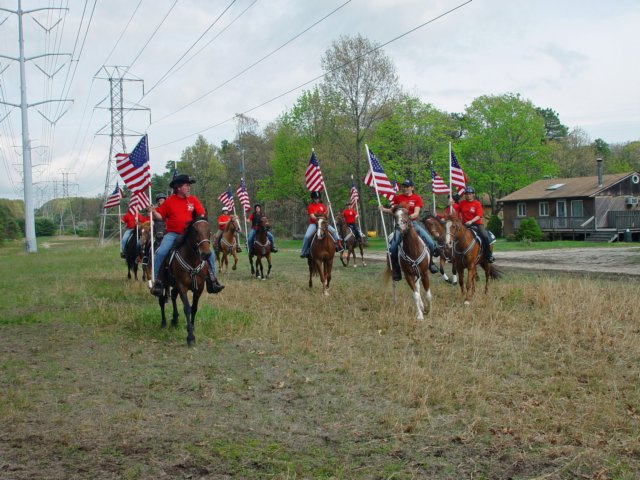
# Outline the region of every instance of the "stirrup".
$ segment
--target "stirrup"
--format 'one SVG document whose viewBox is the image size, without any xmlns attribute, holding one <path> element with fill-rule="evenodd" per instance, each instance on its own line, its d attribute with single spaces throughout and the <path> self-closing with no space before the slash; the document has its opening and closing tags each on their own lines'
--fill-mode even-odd
<svg viewBox="0 0 640 480">
<path fill-rule="evenodd" d="M 159 297 L 163 296 L 164 292 L 164 286 L 160 280 L 156 279 L 156 280 L 150 291 L 151 294 L 155 296 Z"/>
</svg>

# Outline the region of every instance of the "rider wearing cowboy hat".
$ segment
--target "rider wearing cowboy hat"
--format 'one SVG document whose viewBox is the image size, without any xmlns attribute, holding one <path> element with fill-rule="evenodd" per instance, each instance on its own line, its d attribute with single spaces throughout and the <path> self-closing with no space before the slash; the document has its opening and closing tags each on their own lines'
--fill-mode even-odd
<svg viewBox="0 0 640 480">
<path fill-rule="evenodd" d="M 423 203 L 422 197 L 414 193 L 414 182 L 406 178 L 401 184 L 403 193 L 394 195 L 392 202 L 392 208 L 386 208 L 380 205 L 380 210 L 387 213 L 393 213 L 393 207 L 406 205 L 408 212 L 414 228 L 429 249 L 431 256 L 429 268 L 432 273 L 437 273 L 438 269 L 433 262 L 433 258 L 438 256 L 433 239 L 424 229 L 418 220 Z M 399 281 L 401 278 L 401 272 L 398 255 L 401 238 L 400 228 L 396 226 L 394 230 L 392 239 L 389 245 L 389 250 L 394 281 Z"/>
<path fill-rule="evenodd" d="M 197 181 L 183 174 L 175 177 L 170 183 L 173 193 L 156 209 L 152 209 L 152 214 L 155 220 L 166 220 L 166 233 L 157 251 L 154 266 L 154 276 L 156 280 L 151 292 L 154 296 L 161 296 L 164 290 L 164 286 L 159 276 L 161 265 L 172 247 L 176 238 L 185 232 L 188 223 L 192 221 L 194 213 L 201 216 L 205 216 L 205 210 L 198 198 L 190 194 L 190 186 Z M 214 255 L 210 255 L 208 260 L 209 264 L 209 274 L 206 280 L 208 293 L 219 293 L 225 287 L 218 282 L 215 273 L 215 266 Z"/>
<path fill-rule="evenodd" d="M 465 198 L 461 200 L 460 199 L 458 213 L 465 226 L 477 233 L 481 240 L 485 257 L 489 263 L 493 263 L 495 260 L 491 251 L 490 242 L 487 232 L 483 225 L 483 211 L 481 203 L 475 197 L 475 189 L 471 186 L 466 186 L 464 193 Z"/>
</svg>

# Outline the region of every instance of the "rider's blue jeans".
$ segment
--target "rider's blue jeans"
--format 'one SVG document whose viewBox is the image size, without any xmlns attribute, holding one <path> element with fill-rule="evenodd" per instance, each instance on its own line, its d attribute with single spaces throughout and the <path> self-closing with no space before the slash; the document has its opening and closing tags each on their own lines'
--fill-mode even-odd
<svg viewBox="0 0 640 480">
<path fill-rule="evenodd" d="M 304 237 L 302 249 L 301 254 L 304 255 L 309 253 L 309 249 L 311 240 L 317 229 L 317 224 L 310 223 L 308 227 Z M 335 243 L 337 244 L 338 238 L 336 230 L 333 226 L 329 225 L 328 227 L 329 231 L 333 238 Z"/>
</svg>

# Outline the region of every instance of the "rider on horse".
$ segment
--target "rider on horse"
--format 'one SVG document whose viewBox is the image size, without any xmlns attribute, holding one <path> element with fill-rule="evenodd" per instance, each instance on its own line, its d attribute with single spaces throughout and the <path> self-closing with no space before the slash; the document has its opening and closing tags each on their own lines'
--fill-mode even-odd
<svg viewBox="0 0 640 480">
<path fill-rule="evenodd" d="M 121 250 L 120 254 L 121 258 L 125 258 L 125 249 L 127 242 L 131 236 L 138 225 L 143 223 L 149 221 L 149 218 L 142 216 L 140 212 L 136 212 L 134 216 L 129 210 L 127 213 L 121 217 L 121 222 L 126 225 L 126 229 L 122 237 L 121 242 Z M 140 247 L 139 242 L 137 245 L 137 249 L 141 248 Z"/>
<path fill-rule="evenodd" d="M 347 202 L 344 209 L 342 213 L 346 223 L 351 230 L 356 239 L 364 238 L 358 227 L 356 222 L 358 215 L 356 211 L 355 211 L 351 202 Z"/>
<path fill-rule="evenodd" d="M 166 233 L 157 251 L 154 266 L 155 283 L 151 291 L 153 295 L 159 296 L 163 295 L 164 287 L 159 275 L 163 261 L 171 249 L 177 237 L 185 232 L 187 225 L 193 220 L 193 214 L 204 216 L 206 211 L 196 196 L 190 195 L 190 185 L 196 182 L 187 175 L 182 174 L 175 177 L 170 183 L 173 193 L 156 209 L 151 210 L 155 220 L 166 220 Z M 215 266 L 214 255 L 210 255 L 209 260 L 209 275 L 206 280 L 208 293 L 218 293 L 225 287 L 218 282 L 215 273 Z"/>
<path fill-rule="evenodd" d="M 494 263 L 494 258 L 491 250 L 489 237 L 482 223 L 483 219 L 483 211 L 481 203 L 475 199 L 475 189 L 471 186 L 466 186 L 464 194 L 465 198 L 459 202 L 458 214 L 465 226 L 477 233 L 482 243 L 482 247 L 486 260 L 490 263 Z"/>
<path fill-rule="evenodd" d="M 420 237 L 425 243 L 429 250 L 431 258 L 429 268 L 432 274 L 439 271 L 433 262 L 433 257 L 438 256 L 433 239 L 424 229 L 417 220 L 424 202 L 421 197 L 414 193 L 414 183 L 408 179 L 403 181 L 402 186 L 403 193 L 394 196 L 392 202 L 392 207 L 406 205 L 411 220 L 414 228 Z M 394 281 L 401 281 L 401 271 L 398 257 L 401 238 L 401 233 L 399 227 L 395 226 L 392 239 L 389 245 L 389 251 L 391 259 L 392 272 Z M 380 206 L 381 211 L 388 213 L 393 213 L 393 208 L 388 208 Z"/>
<path fill-rule="evenodd" d="M 213 243 L 217 250 L 220 250 L 220 242 L 223 233 L 228 223 L 231 219 L 230 211 L 229 207 L 225 206 L 222 209 L 222 213 L 218 216 L 217 220 L 218 226 L 218 231 L 214 234 Z M 238 241 L 236 244 L 236 251 L 241 253 L 241 249 Z"/>
<path fill-rule="evenodd" d="M 260 225 L 260 221 L 264 214 L 262 212 L 260 204 L 254 204 L 254 210 L 248 218 L 252 226 L 248 236 L 248 250 L 250 255 L 252 254 L 255 237 Z M 269 229 L 266 233 L 270 244 L 272 253 L 276 253 L 279 251 L 275 246 L 275 241 L 272 233 Z"/>
<path fill-rule="evenodd" d="M 317 229 L 317 219 L 316 215 L 321 215 L 326 216 L 328 211 L 326 206 L 321 201 L 320 191 L 312 191 L 310 195 L 312 200 L 307 209 L 310 223 L 305 234 L 301 254 L 301 258 L 308 258 L 311 240 Z M 340 240 L 334 227 L 329 224 L 328 228 L 336 245 L 336 251 L 340 253 L 343 249 L 341 240 Z"/>
</svg>

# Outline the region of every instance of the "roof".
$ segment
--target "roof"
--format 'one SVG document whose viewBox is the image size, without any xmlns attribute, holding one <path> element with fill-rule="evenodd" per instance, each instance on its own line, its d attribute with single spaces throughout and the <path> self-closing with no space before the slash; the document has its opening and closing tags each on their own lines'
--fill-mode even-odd
<svg viewBox="0 0 640 480">
<path fill-rule="evenodd" d="M 598 176 L 567 178 L 552 178 L 539 180 L 498 200 L 500 202 L 506 202 L 528 200 L 549 199 L 593 196 L 632 175 L 638 172 L 628 172 L 624 173 L 602 175 L 602 187 L 598 186 Z"/>
</svg>

